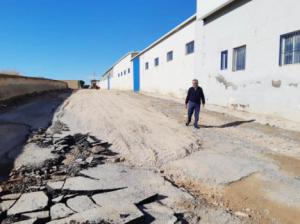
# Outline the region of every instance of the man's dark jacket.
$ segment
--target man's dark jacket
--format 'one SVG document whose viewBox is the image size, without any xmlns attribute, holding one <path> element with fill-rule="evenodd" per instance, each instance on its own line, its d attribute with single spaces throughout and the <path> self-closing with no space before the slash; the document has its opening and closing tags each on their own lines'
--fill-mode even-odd
<svg viewBox="0 0 300 224">
<path fill-rule="evenodd" d="M 190 101 L 194 103 L 201 104 L 201 102 L 204 106 L 205 102 L 205 97 L 203 91 L 201 87 L 197 87 L 196 89 L 193 87 L 191 87 L 188 91 L 187 97 L 186 98 L 186 102 L 184 103 L 188 104 L 189 100 Z"/>
</svg>

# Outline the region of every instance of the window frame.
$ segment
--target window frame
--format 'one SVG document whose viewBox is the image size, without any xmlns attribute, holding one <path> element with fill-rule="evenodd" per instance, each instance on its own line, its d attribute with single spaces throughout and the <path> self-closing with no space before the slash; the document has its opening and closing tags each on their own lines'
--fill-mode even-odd
<svg viewBox="0 0 300 224">
<path fill-rule="evenodd" d="M 172 49 L 171 51 L 167 52 L 167 57 L 166 55 L 167 59 L 167 62 L 169 62 L 173 61 L 174 57 L 172 56 L 174 56 L 173 51 Z"/>
<path fill-rule="evenodd" d="M 233 60 L 232 69 L 234 72 L 242 71 L 245 71 L 246 69 L 247 53 L 247 45 L 242 45 L 233 49 L 233 58 L 232 56 Z M 239 49 L 243 49 L 243 48 L 245 49 L 244 53 L 244 57 L 243 68 L 239 68 L 237 67 L 238 65 L 238 51 Z"/>
<path fill-rule="evenodd" d="M 193 41 L 195 40 L 191 41 L 187 43 L 186 43 L 185 47 L 185 51 L 186 55 L 189 55 L 195 53 L 195 41 Z M 188 48 L 192 46 L 193 46 L 192 48 Z M 191 50 L 193 51 L 190 51 Z"/>
<path fill-rule="evenodd" d="M 220 70 L 227 70 L 228 68 L 228 50 L 224 50 L 222 51 L 221 52 L 221 61 Z M 225 59 L 225 61 L 223 61 L 224 57 L 222 56 L 226 56 Z"/>
<path fill-rule="evenodd" d="M 300 43 L 300 39 L 299 42 L 299 49 L 295 49 L 297 45 L 296 44 L 296 37 L 300 38 L 300 30 L 296 31 L 284 34 L 280 36 L 280 40 L 279 55 L 279 66 L 283 66 L 294 65 L 300 64 Z M 291 63 L 286 63 L 286 54 L 288 54 L 285 50 L 286 45 L 285 44 L 285 40 L 289 38 L 292 38 L 292 50 L 288 53 L 291 54 Z M 298 61 L 295 60 L 296 56 L 295 58 L 296 53 L 299 54 L 298 57 Z"/>
</svg>

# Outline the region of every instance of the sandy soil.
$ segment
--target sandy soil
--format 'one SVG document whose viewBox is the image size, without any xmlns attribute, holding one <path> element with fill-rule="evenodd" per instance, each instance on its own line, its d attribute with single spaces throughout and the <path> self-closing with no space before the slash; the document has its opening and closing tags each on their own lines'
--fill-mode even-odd
<svg viewBox="0 0 300 224">
<path fill-rule="evenodd" d="M 300 132 L 287 130 L 260 124 L 255 122 L 255 116 L 248 115 L 247 120 L 239 119 L 233 116 L 223 113 L 214 112 L 204 109 L 202 113 L 200 130 L 196 130 L 191 127 L 185 127 L 186 112 L 183 104 L 172 100 L 158 98 L 127 92 L 82 90 L 71 96 L 57 114 L 57 118 L 68 125 L 72 132 L 88 132 L 113 144 L 112 149 L 122 155 L 129 164 L 159 171 L 175 184 L 184 187 L 197 196 L 201 197 L 218 206 L 223 207 L 251 216 L 255 223 L 299 223 L 300 205 L 300 169 L 299 165 L 300 153 Z"/>
</svg>

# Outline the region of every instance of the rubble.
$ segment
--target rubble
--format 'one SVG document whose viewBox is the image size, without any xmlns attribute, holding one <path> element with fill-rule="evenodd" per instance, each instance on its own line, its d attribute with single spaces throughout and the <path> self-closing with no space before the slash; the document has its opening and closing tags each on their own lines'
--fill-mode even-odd
<svg viewBox="0 0 300 224">
<path fill-rule="evenodd" d="M 50 212 L 51 219 L 54 220 L 64 218 L 69 216 L 73 214 L 74 214 L 74 212 L 64 204 L 62 203 L 58 203 L 60 204 L 56 204 L 51 207 Z"/>
<path fill-rule="evenodd" d="M 44 129 L 39 129 L 33 132 L 27 143 L 32 147 L 46 150 L 51 149 L 51 153 L 56 156 L 47 156 L 50 158 L 33 165 L 21 165 L 12 170 L 8 180 L 3 182 L 4 188 L 0 188 L 1 199 L 0 203 L 2 212 L 0 216 L 0 223 L 13 223 L 17 222 L 32 223 L 38 220 L 42 223 L 53 219 L 64 218 L 76 212 L 80 212 L 98 207 L 88 196 L 84 195 L 85 192 L 91 194 L 119 188 L 121 186 L 114 185 L 84 177 L 80 173 L 82 170 L 104 164 L 106 160 L 116 157 L 118 155 L 109 149 L 110 145 L 106 142 L 102 142 L 95 137 L 88 134 L 77 134 L 58 137 L 57 134 L 69 129 L 61 122 L 56 122 L 52 129 L 55 128 L 55 132 L 48 132 Z M 82 193 L 83 195 L 71 195 L 74 191 L 78 194 Z M 69 209 L 65 203 L 66 203 L 75 210 Z M 27 164 L 25 162 L 19 164 Z"/>
<path fill-rule="evenodd" d="M 52 192 L 59 191 L 63 188 L 64 182 L 65 181 L 59 181 L 55 182 L 47 182 L 47 183 L 46 187 L 49 192 Z"/>
<path fill-rule="evenodd" d="M 49 150 L 54 155 L 45 160 L 39 159 L 38 165 L 23 165 L 14 169 L 11 173 L 8 180 L 3 183 L 1 191 L 1 206 L 0 223 L 6 224 L 17 223 L 73 223 L 147 223 L 147 216 L 154 216 L 157 223 L 174 223 L 177 219 L 174 212 L 171 208 L 173 202 L 179 203 L 183 199 L 190 198 L 190 195 L 180 190 L 170 190 L 174 188 L 170 183 L 166 183 L 160 175 L 148 170 L 136 169 L 120 163 L 125 160 L 110 150 L 110 144 L 102 141 L 89 134 L 62 135 L 58 129 L 62 127 L 67 130 L 66 126 L 57 121 L 54 126 L 55 132 L 51 133 L 43 129 L 37 129 L 28 140 L 29 145 L 36 145 L 41 149 Z M 167 190 L 172 198 L 164 197 L 160 198 L 160 194 L 165 195 Z M 163 198 L 166 205 L 154 204 L 159 202 Z"/>
<path fill-rule="evenodd" d="M 99 191 L 105 191 L 117 189 L 126 187 L 126 185 L 125 184 L 119 185 L 117 182 L 116 184 L 112 182 L 107 183 L 107 182 L 99 180 L 96 180 L 79 176 L 77 177 L 68 178 L 65 183 L 63 189 L 64 191 L 73 192 L 80 192 Z"/>
<path fill-rule="evenodd" d="M 35 219 L 33 218 L 40 219 L 48 219 L 50 216 L 49 211 L 41 211 L 39 212 L 25 213 L 21 215 L 27 218 L 28 218 Z"/>
<path fill-rule="evenodd" d="M 14 222 L 14 224 L 33 224 L 38 220 L 35 218 L 33 219 L 29 219 L 17 222 Z"/>
<path fill-rule="evenodd" d="M 177 217 L 175 216 L 173 211 L 169 208 L 158 203 L 151 203 L 151 204 L 144 205 L 145 209 L 144 211 L 148 213 L 150 215 L 155 219 L 153 222 L 150 223 L 154 224 L 173 224 L 177 221 Z"/>
<path fill-rule="evenodd" d="M 57 197 L 52 199 L 53 204 L 54 203 L 58 203 L 61 202 L 64 197 L 65 196 L 61 195 Z"/>
<path fill-rule="evenodd" d="M 22 195 L 14 205 L 7 211 L 7 215 L 11 216 L 12 215 L 16 215 L 21 213 L 25 213 L 29 212 L 36 211 L 43 209 L 48 205 L 48 198 L 44 192 L 35 192 L 31 193 L 27 193 L 23 194 Z"/>
<path fill-rule="evenodd" d="M 15 200 L 7 200 L 9 201 L 4 201 L 0 203 L 0 211 L 5 211 L 11 208 L 11 206 L 17 201 Z"/>
<path fill-rule="evenodd" d="M 21 195 L 21 193 L 17 193 L 13 194 L 8 194 L 1 197 L 1 200 L 11 200 L 18 199 Z"/>
<path fill-rule="evenodd" d="M 99 207 L 93 203 L 93 202 L 89 197 L 85 196 L 79 196 L 72 198 L 68 200 L 67 201 L 67 206 L 73 210 L 73 211 L 78 212 L 82 212 L 93 209 Z"/>
</svg>

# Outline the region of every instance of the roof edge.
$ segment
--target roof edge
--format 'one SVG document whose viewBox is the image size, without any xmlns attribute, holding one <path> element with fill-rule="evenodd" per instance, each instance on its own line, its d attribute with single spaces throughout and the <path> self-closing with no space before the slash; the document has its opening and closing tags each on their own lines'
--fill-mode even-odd
<svg viewBox="0 0 300 224">
<path fill-rule="evenodd" d="M 105 75 L 106 74 L 111 70 L 120 62 L 129 55 L 136 54 L 134 57 L 138 54 L 140 53 L 137 51 L 131 51 L 129 52 L 124 55 L 119 59 L 108 69 L 103 73 L 101 77 L 104 77 Z"/>
<path fill-rule="evenodd" d="M 203 15 L 198 18 L 199 20 L 203 20 L 208 17 L 220 10 L 231 3 L 235 1 L 236 0 L 228 0 L 228 1 L 215 8 L 207 13 Z"/>
<path fill-rule="evenodd" d="M 147 47 L 134 57 L 133 56 L 132 60 L 142 55 L 151 49 L 156 46 L 163 41 L 175 33 L 176 33 L 187 26 L 191 23 L 195 21 L 196 21 L 197 15 L 198 14 L 194 14 L 183 22 L 181 23 L 170 31 L 168 32 L 157 40 L 155 41 Z"/>
</svg>

